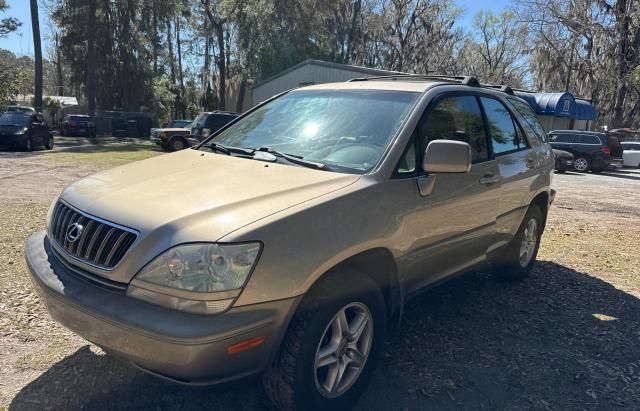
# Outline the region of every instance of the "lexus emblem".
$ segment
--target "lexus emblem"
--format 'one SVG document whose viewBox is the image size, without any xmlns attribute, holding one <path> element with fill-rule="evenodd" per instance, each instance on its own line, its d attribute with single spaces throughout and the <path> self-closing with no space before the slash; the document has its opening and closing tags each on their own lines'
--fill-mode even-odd
<svg viewBox="0 0 640 411">
<path fill-rule="evenodd" d="M 77 223 L 73 223 L 68 226 L 66 235 L 66 239 L 69 243 L 73 243 L 79 239 L 83 231 L 84 227 L 80 224 L 76 222 Z"/>
</svg>

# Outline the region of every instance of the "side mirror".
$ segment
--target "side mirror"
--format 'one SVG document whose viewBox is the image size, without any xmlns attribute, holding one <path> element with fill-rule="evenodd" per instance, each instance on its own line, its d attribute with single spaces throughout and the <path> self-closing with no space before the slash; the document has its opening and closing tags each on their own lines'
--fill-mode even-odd
<svg viewBox="0 0 640 411">
<path fill-rule="evenodd" d="M 429 143 L 425 152 L 423 163 L 423 170 L 428 173 L 466 173 L 470 171 L 472 160 L 472 155 L 471 148 L 468 143 L 450 140 L 434 140 Z"/>
</svg>

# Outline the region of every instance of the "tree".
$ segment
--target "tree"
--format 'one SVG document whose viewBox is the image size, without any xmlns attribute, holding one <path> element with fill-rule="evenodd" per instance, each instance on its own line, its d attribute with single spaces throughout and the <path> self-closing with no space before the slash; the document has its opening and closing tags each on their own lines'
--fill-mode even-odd
<svg viewBox="0 0 640 411">
<path fill-rule="evenodd" d="M 41 111 L 43 107 L 42 95 L 43 89 L 43 74 L 42 51 L 41 42 L 37 0 L 30 0 L 31 18 L 33 36 L 34 48 L 35 65 L 34 104 L 37 111 Z"/>
<path fill-rule="evenodd" d="M 17 30 L 21 25 L 22 23 L 15 18 L 9 17 L 0 20 L 0 38 L 6 37 L 10 33 Z M 0 12 L 5 12 L 9 7 L 6 2 L 6 0 L 0 0 Z"/>
<path fill-rule="evenodd" d="M 523 87 L 527 70 L 526 50 L 525 46 L 527 30 L 527 25 L 519 24 L 515 13 L 508 11 L 497 15 L 490 12 L 480 12 L 474 17 L 472 31 L 468 35 L 464 45 L 458 58 L 458 66 L 463 73 L 475 75 L 486 83 L 501 84 L 506 84 L 516 87 Z"/>
</svg>

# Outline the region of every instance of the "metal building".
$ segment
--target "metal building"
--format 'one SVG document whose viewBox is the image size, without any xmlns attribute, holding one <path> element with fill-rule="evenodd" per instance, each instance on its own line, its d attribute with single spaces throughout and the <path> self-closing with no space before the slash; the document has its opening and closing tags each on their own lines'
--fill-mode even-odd
<svg viewBox="0 0 640 411">
<path fill-rule="evenodd" d="M 281 72 L 276 75 L 257 83 L 253 87 L 253 104 L 255 105 L 264 100 L 272 96 L 293 88 L 309 85 L 336 82 L 341 82 L 360 77 L 388 75 L 393 74 L 398 74 L 398 72 L 355 66 L 310 59 L 304 61 Z"/>
</svg>

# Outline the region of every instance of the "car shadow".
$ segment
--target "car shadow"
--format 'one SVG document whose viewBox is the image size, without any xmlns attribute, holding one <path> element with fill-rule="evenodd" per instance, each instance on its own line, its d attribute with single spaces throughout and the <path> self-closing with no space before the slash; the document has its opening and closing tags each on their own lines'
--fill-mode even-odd
<svg viewBox="0 0 640 411">
<path fill-rule="evenodd" d="M 548 261 L 538 263 L 530 277 L 518 283 L 501 281 L 482 271 L 461 276 L 423 294 L 407 304 L 400 331 L 388 339 L 370 385 L 356 407 L 361 410 L 442 409 L 627 409 L 636 407 L 640 398 L 640 300 L 597 278 Z M 96 410 L 141 409 L 224 410 L 231 409 L 274 410 L 256 378 L 216 387 L 186 387 L 162 381 L 108 355 L 96 355 L 86 346 L 51 367 L 21 390 L 10 403 L 11 411 L 43 409 L 61 410 L 76 409 Z"/>
<path fill-rule="evenodd" d="M 623 171 L 617 170 L 615 171 L 605 171 L 601 172 L 601 175 L 609 177 L 619 178 L 640 181 L 640 174 L 632 173 L 627 171 Z"/>
</svg>

